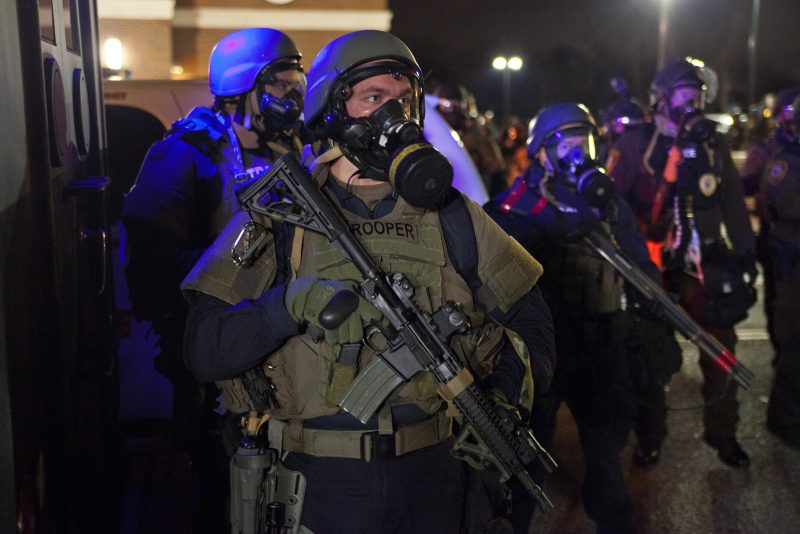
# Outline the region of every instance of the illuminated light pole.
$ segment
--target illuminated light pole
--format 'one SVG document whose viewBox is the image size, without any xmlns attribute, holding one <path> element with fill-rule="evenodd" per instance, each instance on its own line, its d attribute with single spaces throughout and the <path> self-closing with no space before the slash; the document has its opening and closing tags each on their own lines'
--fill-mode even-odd
<svg viewBox="0 0 800 534">
<path fill-rule="evenodd" d="M 668 10 L 669 0 L 659 0 L 659 13 L 658 36 L 657 69 L 658 71 L 666 64 L 667 48 L 667 42 L 669 27 L 669 14 Z"/>
<path fill-rule="evenodd" d="M 752 6 L 750 26 L 748 38 L 748 105 L 755 103 L 756 81 L 756 60 L 757 48 L 758 30 L 760 14 L 760 0 L 752 0 Z"/>
<path fill-rule="evenodd" d="M 510 117 L 511 95 L 511 75 L 512 71 L 519 71 L 523 65 L 523 60 L 518 56 L 513 56 L 509 58 L 502 56 L 497 56 L 492 62 L 492 67 L 496 70 L 502 71 L 503 77 L 503 96 L 504 118 L 507 121 Z"/>
</svg>

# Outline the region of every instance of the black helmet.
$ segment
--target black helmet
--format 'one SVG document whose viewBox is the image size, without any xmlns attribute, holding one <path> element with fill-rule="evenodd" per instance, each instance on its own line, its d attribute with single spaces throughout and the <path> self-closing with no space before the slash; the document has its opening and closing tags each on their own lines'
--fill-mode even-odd
<svg viewBox="0 0 800 534">
<path fill-rule="evenodd" d="M 350 87 L 359 81 L 378 74 L 380 69 L 385 73 L 398 73 L 409 78 L 413 88 L 412 117 L 421 127 L 424 115 L 423 83 L 419 65 L 410 50 L 400 39 L 389 33 L 376 30 L 364 30 L 354 32 L 341 36 L 327 44 L 314 59 L 308 73 L 308 86 L 305 103 L 306 125 L 313 130 L 319 128 L 330 113 L 344 114 L 344 102 L 349 95 Z"/>
<path fill-rule="evenodd" d="M 671 61 L 658 72 L 651 83 L 650 90 L 650 102 L 653 107 L 663 99 L 668 99 L 672 91 L 679 87 L 695 87 L 704 93 L 707 89 L 705 77 L 702 69 L 699 65 L 697 61 L 689 58 L 684 58 Z"/>
<path fill-rule="evenodd" d="M 449 124 L 457 131 L 463 131 L 466 127 L 469 114 L 470 96 L 468 91 L 463 85 L 455 83 L 435 80 L 428 82 L 425 93 L 439 98 L 436 108 L 444 117 Z"/>
<path fill-rule="evenodd" d="M 546 147 L 554 141 L 568 135 L 593 135 L 596 130 L 596 122 L 587 107 L 583 104 L 571 103 L 560 103 L 548 107 L 541 110 L 530 123 L 530 134 L 528 140 L 528 156 L 531 160 L 535 159 L 537 153 L 542 146 Z"/>
<path fill-rule="evenodd" d="M 641 106 L 635 100 L 629 99 L 621 99 L 616 102 L 603 109 L 601 116 L 604 126 L 608 127 L 616 123 L 623 123 L 625 126 L 644 123 L 645 113 Z"/>
<path fill-rule="evenodd" d="M 772 115 L 777 119 L 778 116 L 785 108 L 790 107 L 795 110 L 797 109 L 794 105 L 795 101 L 800 94 L 800 90 L 793 88 L 787 88 L 778 92 L 775 98 L 775 103 L 772 109 Z"/>
</svg>

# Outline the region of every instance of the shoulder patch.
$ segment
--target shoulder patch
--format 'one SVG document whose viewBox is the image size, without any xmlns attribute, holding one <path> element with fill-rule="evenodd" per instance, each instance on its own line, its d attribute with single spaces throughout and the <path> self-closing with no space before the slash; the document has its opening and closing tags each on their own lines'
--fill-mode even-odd
<svg viewBox="0 0 800 534">
<path fill-rule="evenodd" d="M 770 161 L 766 167 L 766 178 L 769 184 L 776 186 L 780 184 L 786 176 L 788 169 L 788 165 L 786 161 Z"/>
</svg>

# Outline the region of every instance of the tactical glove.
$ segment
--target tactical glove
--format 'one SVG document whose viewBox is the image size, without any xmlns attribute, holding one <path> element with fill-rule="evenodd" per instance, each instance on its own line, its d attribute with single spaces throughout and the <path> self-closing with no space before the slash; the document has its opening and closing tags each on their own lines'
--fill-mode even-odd
<svg viewBox="0 0 800 534">
<path fill-rule="evenodd" d="M 357 294 L 355 282 L 348 280 L 331 280 L 312 277 L 302 277 L 288 283 L 284 301 L 287 311 L 296 322 L 309 324 L 322 330 L 326 341 L 333 346 L 360 342 L 364 336 L 364 324 L 373 321 L 379 321 L 382 317 L 381 312 Z"/>
<path fill-rule="evenodd" d="M 570 210 L 568 211 L 560 210 L 549 203 L 537 216 L 539 225 L 552 237 L 558 239 L 577 239 L 591 231 L 605 233 L 600 218 L 584 200 L 564 185 L 559 183 L 553 187 L 553 193 L 557 201 Z"/>
</svg>

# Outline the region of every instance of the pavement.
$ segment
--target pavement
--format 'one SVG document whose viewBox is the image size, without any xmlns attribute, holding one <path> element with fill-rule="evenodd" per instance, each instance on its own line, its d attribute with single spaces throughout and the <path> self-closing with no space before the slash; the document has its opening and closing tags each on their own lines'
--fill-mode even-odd
<svg viewBox="0 0 800 534">
<path fill-rule="evenodd" d="M 670 410 L 668 417 L 669 434 L 662 447 L 660 463 L 648 469 L 633 466 L 631 460 L 635 439 L 632 433 L 622 456 L 626 479 L 634 508 L 634 522 L 639 533 L 752 533 L 779 534 L 800 532 L 800 451 L 787 447 L 765 429 L 767 403 L 773 379 L 772 348 L 767 338 L 761 297 L 748 318 L 737 327 L 738 342 L 735 351 L 739 360 L 756 374 L 750 391 L 739 393 L 740 405 L 739 442 L 752 458 L 749 468 L 741 470 L 730 468 L 719 461 L 714 450 L 703 442 L 702 409 Z M 583 459 L 575 424 L 566 406 L 562 405 L 559 414 L 559 426 L 550 452 L 559 464 L 558 470 L 545 481 L 544 489 L 556 507 L 546 517 L 536 515 L 530 529 L 531 534 L 570 533 L 595 533 L 594 523 L 586 517 L 581 503 L 580 488 L 583 475 Z M 702 380 L 695 346 L 681 340 L 684 353 L 683 368 L 668 385 L 667 404 L 673 407 L 684 408 L 702 405 L 699 387 Z"/>
</svg>

